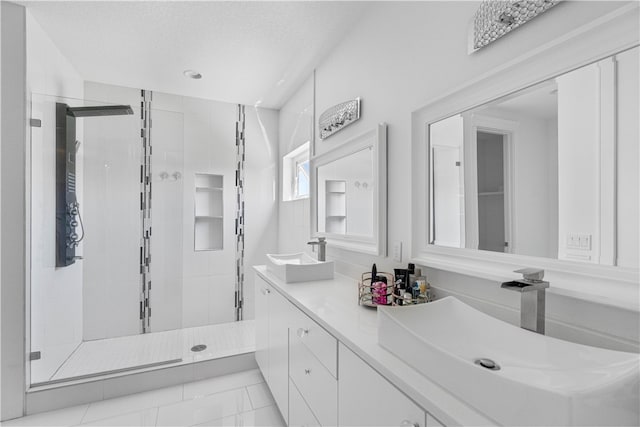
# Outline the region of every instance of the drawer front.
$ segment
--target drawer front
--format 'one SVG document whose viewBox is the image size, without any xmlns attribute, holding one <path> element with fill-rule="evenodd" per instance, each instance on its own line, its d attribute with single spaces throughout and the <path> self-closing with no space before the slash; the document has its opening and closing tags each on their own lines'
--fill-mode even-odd
<svg viewBox="0 0 640 427">
<path fill-rule="evenodd" d="M 412 426 L 425 427 L 426 412 L 418 406 L 365 362 L 341 343 L 339 353 L 340 361 L 339 396 L 340 402 L 338 426 Z"/>
<path fill-rule="evenodd" d="M 327 369 L 335 379 L 337 376 L 337 340 L 324 329 L 297 308 L 292 316 L 290 328 L 290 341 L 292 344 L 297 343 L 301 343 L 308 348 Z"/>
<path fill-rule="evenodd" d="M 333 426 L 337 425 L 337 392 L 338 386 L 337 381 L 304 344 L 299 341 L 290 343 L 290 377 L 302 396 L 321 425 L 326 426 Z"/>
<path fill-rule="evenodd" d="M 315 417 L 293 382 L 289 379 L 289 427 L 320 427 L 320 424 Z"/>
</svg>

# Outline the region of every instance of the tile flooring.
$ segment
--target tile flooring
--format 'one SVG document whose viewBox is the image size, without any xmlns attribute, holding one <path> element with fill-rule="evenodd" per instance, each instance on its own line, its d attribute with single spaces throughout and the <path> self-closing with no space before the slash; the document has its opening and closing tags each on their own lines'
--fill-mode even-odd
<svg viewBox="0 0 640 427">
<path fill-rule="evenodd" d="M 268 389 L 260 372 L 256 369 L 151 391 L 33 415 L 1 423 L 5 426 L 185 426 L 284 426 L 284 422 L 274 404 L 273 397 Z"/>
<path fill-rule="evenodd" d="M 162 364 L 173 360 L 175 365 L 219 358 L 255 351 L 255 329 L 253 320 L 240 321 L 145 334 L 83 342 L 48 381 L 54 381 L 91 376 L 100 373 L 107 373 L 146 366 Z M 197 344 L 206 344 L 208 349 L 197 353 L 191 352 L 191 348 Z"/>
</svg>

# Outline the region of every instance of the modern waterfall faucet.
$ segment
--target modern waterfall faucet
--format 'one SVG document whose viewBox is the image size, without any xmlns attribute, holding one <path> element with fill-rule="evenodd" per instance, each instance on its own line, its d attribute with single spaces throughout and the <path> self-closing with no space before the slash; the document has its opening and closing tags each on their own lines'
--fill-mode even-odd
<svg viewBox="0 0 640 427">
<path fill-rule="evenodd" d="M 545 290 L 549 287 L 549 282 L 543 281 L 544 273 L 544 269 L 526 268 L 525 269 L 515 270 L 514 272 L 523 274 L 523 278 L 518 280 L 502 283 L 501 288 L 521 292 L 521 317 L 520 326 L 525 329 L 533 331 L 544 335 L 545 331 L 545 306 L 546 294 Z"/>
<path fill-rule="evenodd" d="M 318 246 L 318 252 L 317 257 L 318 261 L 326 261 L 326 246 L 327 242 L 325 237 L 318 237 L 318 241 L 310 241 L 306 244 L 310 244 L 315 251 L 315 246 Z"/>
</svg>

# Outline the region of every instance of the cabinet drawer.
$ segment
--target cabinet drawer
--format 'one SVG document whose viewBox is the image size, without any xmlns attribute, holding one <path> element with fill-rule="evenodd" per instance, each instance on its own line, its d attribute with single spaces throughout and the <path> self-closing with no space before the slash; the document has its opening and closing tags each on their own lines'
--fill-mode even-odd
<svg viewBox="0 0 640 427">
<path fill-rule="evenodd" d="M 337 340 L 314 321 L 297 308 L 292 316 L 290 328 L 290 341 L 292 344 L 297 343 L 301 343 L 309 349 L 327 369 L 335 379 L 337 376 Z"/>
<path fill-rule="evenodd" d="M 320 424 L 315 417 L 293 382 L 289 379 L 289 427 L 320 427 Z"/>
<path fill-rule="evenodd" d="M 340 344 L 339 353 L 340 360 L 339 369 L 339 392 L 340 405 L 338 426 L 414 426 L 425 427 L 426 412 L 418 406 L 365 362 L 342 344 Z"/>
<path fill-rule="evenodd" d="M 289 373 L 290 377 L 302 396 L 321 425 L 326 426 L 333 426 L 337 425 L 337 407 L 338 403 L 337 398 L 337 381 L 304 344 L 299 341 L 295 341 L 290 344 L 290 369 Z"/>
</svg>

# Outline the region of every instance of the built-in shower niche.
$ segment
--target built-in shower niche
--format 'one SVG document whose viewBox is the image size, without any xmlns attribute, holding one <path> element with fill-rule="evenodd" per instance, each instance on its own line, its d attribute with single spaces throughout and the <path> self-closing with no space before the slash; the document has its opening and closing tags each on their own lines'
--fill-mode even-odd
<svg viewBox="0 0 640 427">
<path fill-rule="evenodd" d="M 326 232 L 330 233 L 345 234 L 346 232 L 346 181 L 342 180 L 327 180 L 325 188 L 326 193 L 325 198 L 326 217 L 325 224 Z"/>
<path fill-rule="evenodd" d="M 194 251 L 206 251 L 223 250 L 223 175 L 195 173 L 194 234 Z"/>
</svg>

